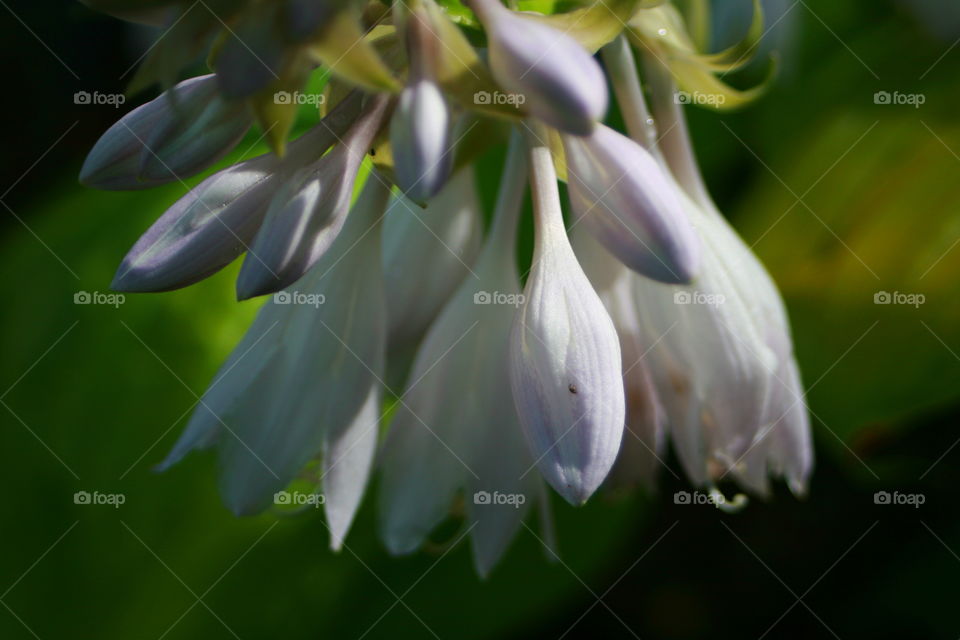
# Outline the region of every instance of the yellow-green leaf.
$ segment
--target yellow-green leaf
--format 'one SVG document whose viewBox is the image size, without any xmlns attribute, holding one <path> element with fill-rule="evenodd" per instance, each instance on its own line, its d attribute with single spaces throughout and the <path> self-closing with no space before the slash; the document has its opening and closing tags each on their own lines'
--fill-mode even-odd
<svg viewBox="0 0 960 640">
<path fill-rule="evenodd" d="M 336 74 L 357 85 L 375 90 L 398 91 L 400 86 L 369 40 L 356 15 L 348 9 L 335 14 L 317 39 L 310 43 L 308 50 L 315 59 Z"/>
<path fill-rule="evenodd" d="M 596 51 L 620 34 L 627 23 L 639 8 L 658 5 L 663 0 L 656 0 L 652 2 L 640 0 L 598 0 L 589 6 L 569 12 L 554 15 L 522 14 L 526 17 L 549 25 L 571 36 L 592 52 Z"/>
</svg>

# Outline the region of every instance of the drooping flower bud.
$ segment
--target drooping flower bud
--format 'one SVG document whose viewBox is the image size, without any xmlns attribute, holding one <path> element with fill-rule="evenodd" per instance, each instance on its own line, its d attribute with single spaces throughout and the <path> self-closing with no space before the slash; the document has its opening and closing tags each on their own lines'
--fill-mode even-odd
<svg viewBox="0 0 960 640">
<path fill-rule="evenodd" d="M 649 152 L 628 137 L 600 124 L 589 137 L 564 136 L 570 198 L 577 217 L 619 260 L 632 269 L 648 277 L 667 283 L 687 283 L 695 276 L 698 265 L 697 238 L 690 224 L 678 186 Z"/>
<path fill-rule="evenodd" d="M 237 295 L 240 300 L 280 290 L 297 281 L 325 252 L 338 235 L 346 219 L 359 167 L 380 127 L 388 101 L 387 95 L 372 98 L 364 113 L 352 126 L 343 140 L 334 146 L 332 150 L 314 164 L 297 171 L 271 199 L 264 222 L 248 252 L 237 280 Z"/>
<path fill-rule="evenodd" d="M 525 109 L 551 126 L 574 135 L 588 135 L 606 112 L 608 98 L 606 81 L 600 66 L 576 40 L 552 27 L 527 18 L 502 6 L 497 0 L 472 0 L 470 4 L 486 28 L 488 39 L 490 68 L 495 78 L 506 91 L 514 93 Z"/>
<path fill-rule="evenodd" d="M 549 149 L 534 141 L 531 152 L 532 189 L 536 224 L 536 233 L 533 264 L 526 284 L 524 304 L 514 323 L 511 346 L 511 378 L 514 398 L 531 452 L 545 478 L 570 504 L 583 504 L 605 479 L 617 456 L 623 432 L 625 412 L 620 347 L 614 325 L 573 254 L 564 227 L 552 158 Z"/>
<path fill-rule="evenodd" d="M 437 193 L 445 183 L 451 171 L 453 155 L 450 145 L 450 113 L 442 91 L 436 82 L 432 61 L 440 44 L 433 35 L 423 16 L 418 11 L 411 11 L 404 20 L 410 69 L 407 84 L 402 91 L 391 121 L 390 139 L 398 185 L 408 197 L 417 202 L 423 202 Z"/>
<path fill-rule="evenodd" d="M 406 86 L 402 91 L 391 122 L 391 143 L 395 164 L 395 173 L 399 186 L 409 198 L 417 202 L 423 202 L 437 193 L 447 180 L 452 164 L 452 150 L 449 145 L 449 111 L 439 86 L 428 79 L 419 79 Z"/>
<path fill-rule="evenodd" d="M 190 177 L 222 158 L 243 138 L 253 121 L 244 104 L 225 100 L 220 96 L 213 74 L 188 79 L 149 102 L 128 113 L 104 133 L 88 155 L 81 170 L 80 180 L 83 184 L 101 189 L 118 190 L 143 189 Z"/>
<path fill-rule="evenodd" d="M 291 144 L 289 154 L 283 160 L 272 154 L 266 154 L 232 166 L 210 176 L 183 196 L 158 219 L 126 255 L 115 276 L 111 287 L 119 291 L 163 291 L 183 287 L 208 277 L 231 262 L 248 248 L 260 226 L 272 197 L 293 169 L 316 158 L 337 139 L 357 116 L 359 96 L 354 95 L 344 100 L 319 124 Z"/>
</svg>

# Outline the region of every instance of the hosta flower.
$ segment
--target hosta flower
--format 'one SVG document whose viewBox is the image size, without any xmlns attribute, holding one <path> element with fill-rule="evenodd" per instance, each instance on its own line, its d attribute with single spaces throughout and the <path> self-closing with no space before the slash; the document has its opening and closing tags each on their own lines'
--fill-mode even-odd
<svg viewBox="0 0 960 640">
<path fill-rule="evenodd" d="M 532 184 L 536 229 L 533 263 L 524 293 L 524 303 L 515 320 L 511 342 L 511 378 L 514 397 L 528 443 L 538 465 L 548 482 L 571 503 L 582 504 L 601 484 L 617 457 L 624 423 L 624 395 L 621 374 L 621 357 L 616 331 L 601 302 L 575 258 L 564 227 L 550 150 L 538 142 L 531 150 Z"/>
<path fill-rule="evenodd" d="M 299 0 L 266 2 L 225 2 L 217 15 L 177 4 L 154 14 L 167 28 L 132 82 L 132 93 L 159 82 L 165 92 L 126 115 L 97 142 L 84 165 L 80 180 L 94 187 L 122 190 L 180 181 L 221 161 L 255 123 L 251 146 L 264 139 L 270 151 L 217 168 L 171 205 L 125 255 L 112 284 L 119 291 L 157 292 L 189 286 L 244 256 L 235 288 L 240 300 L 274 293 L 212 382 L 161 468 L 167 469 L 192 449 L 216 448 L 225 503 L 238 515 L 282 506 L 289 491 L 321 492 L 333 548 L 341 547 L 374 472 L 379 475 L 379 528 L 386 548 L 396 555 L 415 552 L 452 518 L 470 535 L 475 565 L 482 575 L 494 568 L 535 508 L 548 524 L 549 486 L 572 505 L 581 505 L 606 484 L 654 484 L 669 443 L 692 483 L 718 492 L 731 479 L 749 493 L 765 494 L 772 476 L 783 477 L 797 494 L 805 489 L 812 459 L 808 420 L 784 308 L 771 278 L 713 205 L 697 170 L 676 90 L 714 92 L 734 107 L 757 93 L 734 91 L 712 74 L 736 67 L 759 35 L 756 20 L 745 42 L 719 54 L 701 54 L 672 4 L 625 0 L 592 3 L 549 14 L 515 11 L 495 0 L 472 0 L 456 9 L 428 0 L 389 4 Z M 498 194 L 478 192 L 475 163 L 491 161 L 510 139 Z M 174 82 L 209 47 L 210 74 Z M 604 124 L 610 84 L 627 131 Z M 137 1 L 114 0 L 111 13 L 146 17 Z M 528 196 L 532 206 L 532 248 L 519 240 Z M 631 45 L 642 53 L 650 111 Z M 529 272 L 518 274 L 517 259 L 533 250 Z M 481 205 L 496 200 L 491 224 Z M 568 202 L 562 201 L 558 178 L 567 183 Z"/>
<path fill-rule="evenodd" d="M 520 298 L 519 280 L 512 251 L 526 180 L 525 148 L 516 142 L 504 171 L 504 182 L 491 232 L 473 269 L 476 277 L 466 277 L 440 313 L 418 350 L 408 382 L 384 445 L 382 490 L 380 504 L 385 543 L 395 553 L 407 553 L 419 547 L 433 528 L 445 518 L 458 491 L 463 493 L 467 518 L 476 525 L 471 530 L 475 562 L 481 574 L 487 573 L 505 549 L 540 490 L 534 462 L 523 441 L 519 418 L 511 400 L 509 374 L 510 333 Z"/>
<path fill-rule="evenodd" d="M 380 247 L 379 228 L 390 190 L 379 176 L 372 175 L 352 210 L 351 220 L 325 257 L 296 286 L 275 295 L 261 310 L 255 322 L 202 397 L 188 427 L 162 466 L 167 467 L 193 448 L 217 445 L 221 461 L 221 482 L 227 503 L 236 513 L 254 513 L 270 505 L 276 492 L 285 488 L 313 458 L 323 458 L 318 478 L 324 491 L 326 508 L 337 512 L 337 522 L 331 521 L 335 539 L 344 535 L 366 481 L 377 439 L 380 389 L 385 347 L 384 299 L 379 265 Z"/>
</svg>

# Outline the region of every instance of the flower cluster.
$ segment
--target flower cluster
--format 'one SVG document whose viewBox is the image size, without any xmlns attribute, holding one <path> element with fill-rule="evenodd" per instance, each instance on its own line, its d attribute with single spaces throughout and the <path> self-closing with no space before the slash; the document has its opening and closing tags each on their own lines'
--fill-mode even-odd
<svg viewBox="0 0 960 640">
<path fill-rule="evenodd" d="M 414 552 L 455 508 L 466 514 L 478 571 L 486 574 L 498 560 L 532 507 L 548 515 L 546 484 L 575 506 L 585 503 L 605 482 L 653 483 L 668 437 L 691 483 L 710 490 L 728 480 L 757 496 L 769 493 L 769 477 L 782 477 L 796 494 L 804 492 L 812 461 L 809 425 L 785 311 L 770 276 L 715 208 L 698 173 L 677 91 L 718 96 L 705 107 L 738 106 L 758 92 L 732 90 L 713 74 L 740 66 L 760 35 L 759 9 L 743 44 L 708 55 L 686 29 L 682 14 L 670 3 L 629 0 L 599 1 L 552 14 L 519 11 L 496 0 L 365 2 L 353 0 L 210 1 L 206 12 L 178 2 L 90 1 L 118 15 L 168 26 L 134 79 L 134 90 L 158 81 L 168 87 L 159 97 L 131 111 L 105 133 L 83 164 L 82 182 L 103 189 L 143 189 L 195 175 L 228 155 L 256 122 L 272 151 L 213 172 L 168 209 L 128 252 L 112 284 L 120 292 L 153 292 L 180 288 L 204 279 L 245 254 L 236 285 L 238 299 L 274 294 L 211 384 L 162 469 L 194 449 L 217 448 L 225 501 L 238 515 L 262 512 L 293 482 L 307 482 L 320 491 L 334 549 L 342 544 L 372 474 L 380 474 L 379 507 L 383 540 L 392 553 Z M 484 231 L 472 165 L 478 154 L 505 142 L 508 148 L 492 222 Z M 517 230 L 529 186 L 535 232 L 532 265 L 522 285 L 516 261 Z M 175 84 L 180 70 L 209 47 L 211 72 Z M 319 121 L 288 144 L 296 115 L 307 104 L 319 107 Z M 604 124 L 610 84 L 626 126 L 623 134 Z M 316 100 L 293 100 L 319 75 L 326 82 Z M 568 184 L 570 224 L 565 225 L 558 181 Z"/>
</svg>

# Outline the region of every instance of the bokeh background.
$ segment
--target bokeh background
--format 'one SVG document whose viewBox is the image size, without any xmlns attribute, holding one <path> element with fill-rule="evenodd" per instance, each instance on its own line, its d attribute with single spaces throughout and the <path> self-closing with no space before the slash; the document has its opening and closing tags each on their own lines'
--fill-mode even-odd
<svg viewBox="0 0 960 640">
<path fill-rule="evenodd" d="M 765 98 L 737 114 L 690 110 L 695 143 L 709 184 L 722 208 L 768 266 L 787 299 L 811 409 L 818 460 L 809 496 L 801 502 L 780 487 L 772 500 L 731 515 L 706 506 L 674 504 L 675 491 L 689 490 L 673 457 L 656 494 L 639 492 L 600 496 L 580 510 L 554 501 L 562 562 L 551 561 L 538 539 L 523 529 L 505 559 L 487 580 L 477 579 L 455 520 L 422 553 L 391 559 L 375 539 L 375 515 L 368 497 L 342 553 L 331 554 L 321 513 L 236 519 L 218 500 L 213 456 L 196 454 L 162 476 L 150 471 L 172 444 L 202 390 L 254 315 L 257 304 L 233 302 L 233 268 L 187 290 L 157 295 L 129 295 L 121 307 L 73 304 L 76 292 L 106 292 L 114 269 L 137 236 L 184 190 L 180 185 L 136 194 L 85 191 L 75 182 L 83 156 L 102 131 L 143 97 L 119 107 L 73 104 L 74 91 L 120 92 L 152 35 L 66 1 L 1 1 L 5 84 L 0 196 L 2 287 L 0 391 L 0 482 L 4 495 L 0 549 L 0 637 L 5 638 L 824 638 L 957 638 L 960 634 L 960 529 L 956 489 L 960 484 L 960 282 L 960 11 L 955 0 L 782 0 L 768 3 L 769 44 L 780 49 L 780 76 Z M 717 42 L 736 37 L 750 8 L 747 1 L 724 0 Z M 74 504 L 75 491 L 124 494 L 121 507 Z M 923 496 L 920 506 L 875 503 L 877 491 Z M 876 92 L 924 97 L 922 104 L 876 104 Z M 923 304 L 876 304 L 881 292 L 912 295 Z M 496 175 L 498 156 L 484 158 L 483 175 Z"/>
</svg>

